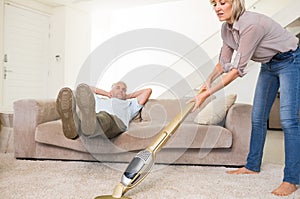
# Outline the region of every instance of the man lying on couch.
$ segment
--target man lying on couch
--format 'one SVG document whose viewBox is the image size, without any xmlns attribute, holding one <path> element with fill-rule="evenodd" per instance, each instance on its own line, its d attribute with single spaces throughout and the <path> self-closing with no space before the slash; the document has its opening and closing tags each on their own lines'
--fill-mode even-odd
<svg viewBox="0 0 300 199">
<path fill-rule="evenodd" d="M 75 96 L 71 89 L 67 87 L 62 88 L 59 93 L 56 100 L 56 107 L 62 121 L 63 134 L 70 139 L 76 139 L 81 133 L 89 138 L 99 136 L 112 138 L 127 130 L 129 123 L 138 113 L 149 98 L 152 92 L 150 88 L 139 90 L 130 94 L 126 94 L 127 90 L 127 86 L 124 82 L 120 81 L 113 84 L 110 92 L 85 84 L 79 84 L 75 91 Z M 108 97 L 108 99 L 101 98 L 97 95 Z M 78 110 L 75 110 L 77 106 Z"/>
</svg>

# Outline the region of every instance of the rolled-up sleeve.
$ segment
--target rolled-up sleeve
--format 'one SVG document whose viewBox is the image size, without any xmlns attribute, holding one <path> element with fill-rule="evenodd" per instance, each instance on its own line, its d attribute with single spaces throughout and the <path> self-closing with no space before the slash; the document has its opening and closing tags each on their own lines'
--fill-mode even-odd
<svg viewBox="0 0 300 199">
<path fill-rule="evenodd" d="M 223 69 L 223 70 L 225 73 L 230 71 L 234 68 L 238 69 L 239 74 L 240 76 L 244 76 L 246 74 L 244 70 L 245 67 L 244 67 L 239 65 L 241 57 L 241 53 L 237 52 L 234 59 L 233 58 L 233 62 L 231 62 L 231 57 L 230 59 L 229 61 L 226 61 L 226 59 L 222 54 L 221 52 L 220 57 L 220 63 Z M 233 53 L 231 53 L 231 55 L 232 57 Z M 244 65 L 246 66 L 248 64 Z"/>
<path fill-rule="evenodd" d="M 257 26 L 259 25 L 251 25 L 239 33 L 237 30 L 232 30 L 231 34 L 235 36 L 235 42 L 232 42 L 232 38 L 231 40 L 226 40 L 226 35 L 223 39 L 223 44 L 219 59 L 220 63 L 223 68 L 224 72 L 227 72 L 235 68 L 238 70 L 240 76 L 244 76 L 246 73 L 245 69 L 248 63 L 252 57 L 264 34 L 263 29 L 264 28 Z M 233 54 L 234 50 L 236 50 L 235 56 L 233 60 L 232 59 Z M 236 49 L 229 46 L 235 46 L 238 48 Z M 228 31 L 227 29 L 227 33 L 228 35 Z"/>
<path fill-rule="evenodd" d="M 224 71 L 224 72 L 228 72 L 233 68 L 233 64 L 232 66 L 231 61 L 233 53 L 234 50 L 230 47 L 224 42 L 223 41 L 223 46 L 222 46 L 220 54 L 219 61 Z"/>
</svg>

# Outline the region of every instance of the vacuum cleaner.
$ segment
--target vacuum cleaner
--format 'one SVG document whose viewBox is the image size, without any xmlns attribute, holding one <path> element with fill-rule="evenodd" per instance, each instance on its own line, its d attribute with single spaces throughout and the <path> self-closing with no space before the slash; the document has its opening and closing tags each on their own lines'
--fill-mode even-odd
<svg viewBox="0 0 300 199">
<path fill-rule="evenodd" d="M 123 174 L 120 183 L 115 187 L 112 195 L 108 195 L 98 196 L 94 199 L 114 199 L 118 198 L 125 199 L 131 199 L 128 197 L 124 196 L 125 193 L 139 184 L 149 173 L 154 164 L 155 160 L 156 154 L 167 142 L 171 136 L 172 136 L 183 121 L 190 112 L 194 106 L 195 102 L 190 102 L 177 114 L 173 120 L 168 123 L 160 132 L 156 138 L 146 149 L 139 152 L 132 160 Z"/>
</svg>

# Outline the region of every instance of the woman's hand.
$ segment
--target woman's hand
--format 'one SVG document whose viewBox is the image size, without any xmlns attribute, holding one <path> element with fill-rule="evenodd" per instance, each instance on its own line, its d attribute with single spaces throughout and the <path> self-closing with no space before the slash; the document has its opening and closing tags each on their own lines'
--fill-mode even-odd
<svg viewBox="0 0 300 199">
<path fill-rule="evenodd" d="M 208 96 L 210 96 L 210 94 L 208 90 L 207 88 L 206 90 L 206 86 L 202 86 L 202 87 L 199 93 L 192 99 L 187 102 L 193 102 L 195 103 L 194 107 L 191 112 L 193 112 L 198 108 L 199 108 L 204 101 L 205 101 Z"/>
<path fill-rule="evenodd" d="M 200 89 L 200 90 L 199 94 L 200 93 L 204 91 L 209 90 L 211 87 L 211 80 L 209 79 L 207 79 L 202 85 Z"/>
</svg>

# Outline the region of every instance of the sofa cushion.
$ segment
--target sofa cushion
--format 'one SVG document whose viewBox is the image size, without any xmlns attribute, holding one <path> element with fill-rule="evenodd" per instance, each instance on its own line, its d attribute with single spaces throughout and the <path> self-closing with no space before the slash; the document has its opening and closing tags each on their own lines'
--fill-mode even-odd
<svg viewBox="0 0 300 199">
<path fill-rule="evenodd" d="M 37 126 L 35 133 L 35 140 L 40 143 L 48 144 L 58 146 L 75 150 L 79 151 L 83 151 L 87 152 L 87 151 L 80 140 L 81 139 L 72 140 L 65 137 L 62 130 L 62 125 L 61 120 L 54 120 L 54 121 L 43 123 Z"/>
<path fill-rule="evenodd" d="M 228 130 L 220 126 L 210 125 L 212 126 L 202 125 L 198 125 L 192 122 L 183 122 L 176 131 L 170 139 L 165 147 L 166 148 L 196 148 L 194 149 L 203 148 L 230 148 L 232 144 L 232 133 Z M 139 139 L 150 139 L 151 142 L 155 139 L 157 134 L 163 129 L 166 124 L 162 124 L 154 122 L 143 122 L 139 124 L 131 124 L 129 131 L 123 134 L 116 139 L 115 142 L 118 145 L 124 144 L 118 142 L 123 142 L 123 140 L 128 139 L 127 143 L 136 143 L 136 145 L 141 145 L 140 148 L 146 148 L 150 143 L 139 143 Z M 135 142 L 132 140 L 136 138 Z"/>
<path fill-rule="evenodd" d="M 224 121 L 226 114 L 229 108 L 233 105 L 236 100 L 237 95 L 236 94 L 232 94 L 224 97 L 221 97 L 213 100 L 202 109 L 198 114 L 194 120 L 195 123 L 207 125 L 217 125 Z"/>
<path fill-rule="evenodd" d="M 141 112 L 141 117 L 143 121 L 169 121 L 173 119 L 182 109 L 190 99 L 191 98 L 188 98 L 184 99 L 149 99 L 148 101 L 142 109 Z M 185 120 L 187 122 L 192 122 L 200 111 L 201 110 L 209 103 L 214 99 L 215 99 L 215 96 L 209 96 L 205 101 L 200 107 L 200 108 L 193 112 L 188 115 Z"/>
<path fill-rule="evenodd" d="M 61 127 L 61 120 L 44 123 L 37 126 L 35 136 L 35 140 L 40 143 L 58 146 L 74 150 L 93 153 L 120 153 L 130 151 L 142 150 L 149 146 L 152 141 L 156 138 L 156 136 L 162 129 L 165 125 L 164 123 L 150 122 L 131 123 L 129 128 L 130 130 L 113 139 L 108 140 L 104 138 L 98 137 L 91 139 L 87 139 L 82 136 L 78 139 L 74 140 L 67 139 L 63 134 Z M 165 148 L 192 148 L 196 149 L 205 148 L 230 148 L 232 144 L 232 133 L 226 129 L 220 126 L 215 126 L 197 125 L 192 122 L 184 122 L 170 139 Z"/>
</svg>

